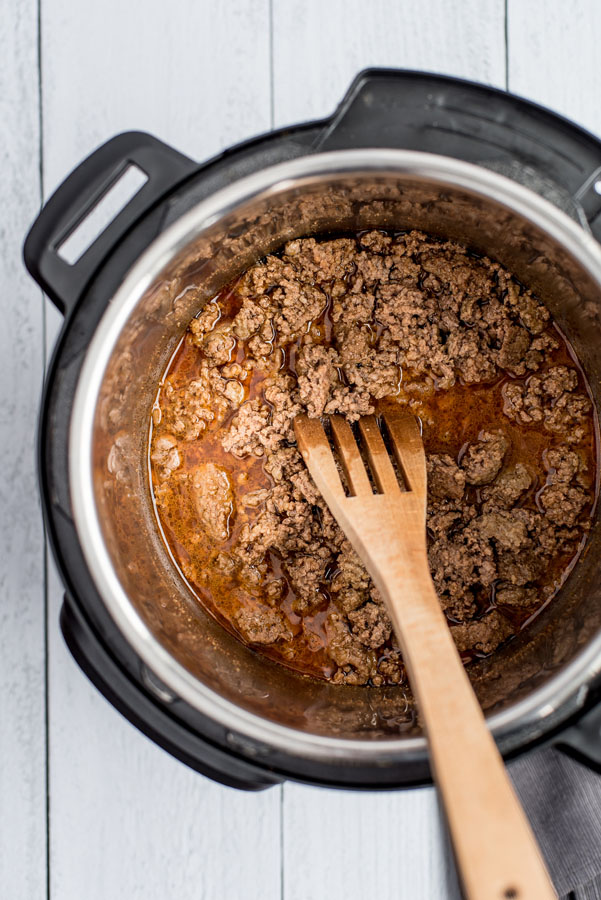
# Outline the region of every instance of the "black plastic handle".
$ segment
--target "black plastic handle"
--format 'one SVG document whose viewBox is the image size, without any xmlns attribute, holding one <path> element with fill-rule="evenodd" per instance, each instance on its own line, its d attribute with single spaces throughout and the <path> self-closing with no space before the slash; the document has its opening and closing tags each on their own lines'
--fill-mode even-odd
<svg viewBox="0 0 601 900">
<path fill-rule="evenodd" d="M 127 132 L 113 138 L 96 150 L 71 173 L 42 208 L 25 241 L 24 260 L 28 271 L 63 314 L 70 315 L 95 271 L 107 254 L 133 224 L 159 200 L 198 169 L 198 164 L 152 136 L 141 132 Z M 130 166 L 135 165 L 146 174 L 148 180 L 74 264 L 68 264 L 56 251 Z"/>
<path fill-rule="evenodd" d="M 601 774 L 601 701 L 586 712 L 572 725 L 559 734 L 554 741 L 555 746 L 560 750 L 573 757 L 588 767 Z"/>
<path fill-rule="evenodd" d="M 369 69 L 359 73 L 315 146 L 317 150 L 343 149 L 349 147 L 381 147 L 411 149 L 447 155 L 470 162 L 492 166 L 510 177 L 517 162 L 524 170 L 531 170 L 565 191 L 567 198 L 582 209 L 595 236 L 601 241 L 601 197 L 596 186 L 601 179 L 601 142 L 588 132 L 566 119 L 542 107 L 503 91 L 472 82 L 420 72 L 386 69 Z M 547 199 L 556 200 L 551 191 Z"/>
</svg>

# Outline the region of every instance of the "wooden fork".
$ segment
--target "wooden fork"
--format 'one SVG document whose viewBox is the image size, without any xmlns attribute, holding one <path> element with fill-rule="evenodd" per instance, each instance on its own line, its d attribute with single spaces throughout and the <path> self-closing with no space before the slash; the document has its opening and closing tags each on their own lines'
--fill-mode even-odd
<svg viewBox="0 0 601 900">
<path fill-rule="evenodd" d="M 374 492 L 351 428 L 342 416 L 330 417 L 332 436 L 350 494 L 346 496 L 329 442 L 320 420 L 299 416 L 294 424 L 298 447 L 313 479 L 335 517 L 370 574 L 385 603 L 393 623 L 428 738 L 433 774 L 441 795 L 466 896 L 471 900 L 545 900 L 556 896 L 533 833 L 519 803 L 456 648 L 436 594 L 428 566 L 426 538 L 426 461 L 419 427 L 414 417 L 400 410 L 383 415 L 398 468 L 406 484 L 400 485 L 375 416 L 361 418 L 358 425 L 368 462 L 378 493 Z"/>
</svg>

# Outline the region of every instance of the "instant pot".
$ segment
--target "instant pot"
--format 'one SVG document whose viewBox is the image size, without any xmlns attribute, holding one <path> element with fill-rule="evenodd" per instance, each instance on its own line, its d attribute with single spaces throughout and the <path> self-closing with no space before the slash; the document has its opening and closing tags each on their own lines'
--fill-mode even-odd
<svg viewBox="0 0 601 900">
<path fill-rule="evenodd" d="M 216 623 L 191 596 L 156 529 L 148 473 L 147 444 L 150 412 L 160 378 L 192 315 L 231 278 L 294 236 L 372 228 L 419 229 L 458 241 L 499 261 L 543 299 L 577 351 L 599 408 L 601 387 L 601 143 L 577 126 L 531 103 L 481 85 L 415 72 L 371 70 L 359 74 L 332 118 L 283 129 L 236 146 L 200 165 L 145 133 L 122 133 L 99 148 L 68 177 L 41 211 L 25 242 L 26 267 L 65 317 L 47 378 L 39 428 L 39 472 L 47 530 L 66 590 L 60 623 L 68 646 L 82 669 L 110 702 L 144 733 L 186 764 L 225 784 L 255 791 L 289 779 L 339 787 L 394 788 L 429 781 L 427 744 L 399 688 L 338 686 L 307 679 L 254 653 Z M 601 771 L 601 525 L 596 517 L 584 553 L 556 598 L 525 631 L 494 655 L 469 667 L 492 733 L 506 758 L 551 742 Z M 75 263 L 65 262 L 59 248 L 131 164 L 147 175 L 147 182 Z"/>
</svg>

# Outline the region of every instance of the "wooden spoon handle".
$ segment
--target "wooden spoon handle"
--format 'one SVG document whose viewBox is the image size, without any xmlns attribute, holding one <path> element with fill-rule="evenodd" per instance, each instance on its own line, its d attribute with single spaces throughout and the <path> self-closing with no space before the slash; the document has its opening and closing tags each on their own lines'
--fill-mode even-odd
<svg viewBox="0 0 601 900">
<path fill-rule="evenodd" d="M 411 683 L 429 740 L 434 776 L 441 794 L 465 893 L 469 900 L 545 900 L 557 897 L 526 816 L 515 794 L 501 756 L 491 735 L 452 638 L 433 586 L 425 552 L 395 575 L 388 571 L 385 579 L 376 576 L 375 581 L 387 604 L 399 639 Z"/>
</svg>

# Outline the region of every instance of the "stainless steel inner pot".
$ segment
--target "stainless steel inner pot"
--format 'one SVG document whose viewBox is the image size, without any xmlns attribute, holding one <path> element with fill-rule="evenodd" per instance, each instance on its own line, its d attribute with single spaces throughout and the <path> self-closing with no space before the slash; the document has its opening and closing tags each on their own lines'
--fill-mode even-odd
<svg viewBox="0 0 601 900">
<path fill-rule="evenodd" d="M 71 499 L 81 546 L 97 588 L 121 632 L 162 683 L 197 709 L 253 745 L 273 746 L 307 759 L 371 762 L 375 765 L 402 759 L 424 748 L 424 739 L 406 711 L 402 689 L 334 686 L 305 679 L 261 657 L 238 642 L 198 606 L 175 567 L 157 531 L 149 487 L 147 449 L 150 411 L 160 378 L 191 317 L 231 278 L 294 236 L 372 228 L 417 229 L 456 240 L 501 262 L 544 300 L 571 341 L 586 372 L 598 407 L 601 370 L 601 248 L 589 233 L 548 201 L 495 172 L 449 158 L 426 153 L 378 149 L 330 152 L 284 163 L 242 179 L 199 203 L 153 242 L 132 268 L 109 305 L 90 344 L 77 388 L 70 430 L 69 467 Z M 596 519 L 583 556 L 557 598 L 525 632 L 492 657 L 471 667 L 472 678 L 490 725 L 503 750 L 510 750 L 566 717 L 584 702 L 588 684 L 601 668 L 601 594 L 597 562 L 601 529 Z"/>
</svg>

